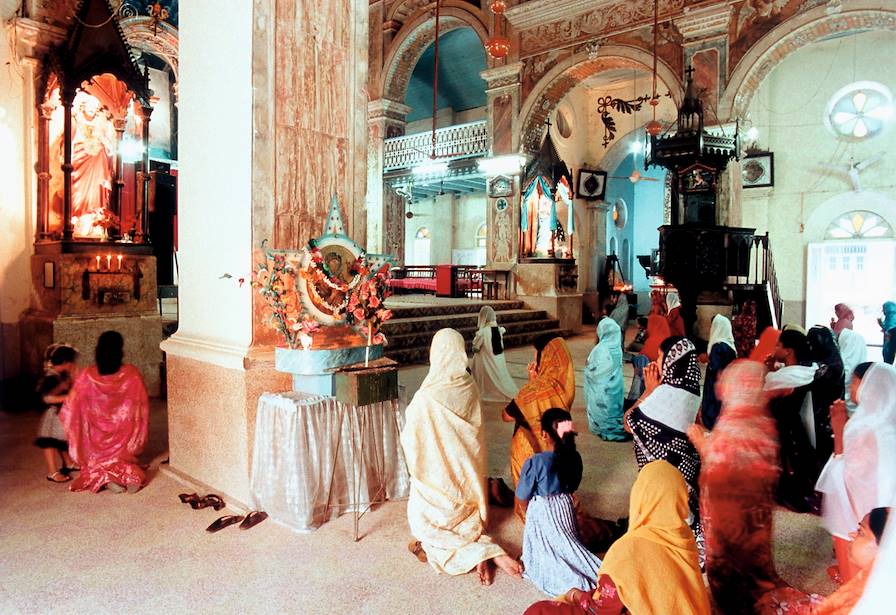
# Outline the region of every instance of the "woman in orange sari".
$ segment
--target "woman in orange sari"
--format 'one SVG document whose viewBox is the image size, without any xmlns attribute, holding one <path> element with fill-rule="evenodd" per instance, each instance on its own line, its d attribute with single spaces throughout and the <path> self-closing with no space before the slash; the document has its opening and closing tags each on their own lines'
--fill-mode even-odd
<svg viewBox="0 0 896 615">
<path fill-rule="evenodd" d="M 543 336 L 535 340 L 536 361 L 529 365 L 529 382 L 521 388 L 517 395 L 504 410 L 503 417 L 506 422 L 516 422 L 510 449 L 510 463 L 514 489 L 517 485 L 523 465 L 528 458 L 549 448 L 548 436 L 541 431 L 541 415 L 551 408 L 571 409 L 575 396 L 575 375 L 570 353 L 563 338 Z M 522 520 L 526 516 L 521 504 L 517 500 L 516 513 Z"/>
<path fill-rule="evenodd" d="M 666 339 L 671 336 L 671 330 L 667 319 L 663 316 L 652 314 L 648 316 L 647 333 L 647 338 L 641 351 L 650 361 L 656 361 L 659 355 L 660 344 Z"/>
</svg>

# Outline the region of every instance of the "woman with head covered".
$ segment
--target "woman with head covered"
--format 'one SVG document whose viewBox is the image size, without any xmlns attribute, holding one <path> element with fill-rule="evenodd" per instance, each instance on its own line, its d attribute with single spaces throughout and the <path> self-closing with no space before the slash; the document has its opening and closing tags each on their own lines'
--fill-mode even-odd
<svg viewBox="0 0 896 615">
<path fill-rule="evenodd" d="M 495 564 L 512 576 L 521 576 L 520 565 L 485 533 L 487 519 L 486 454 L 478 389 L 467 368 L 464 338 L 454 329 L 442 329 L 434 336 L 430 351 L 430 370 L 407 409 L 405 426 L 401 439 L 411 480 L 407 512 L 410 529 L 417 541 L 411 545 L 412 551 L 442 574 L 461 575 L 476 569 L 482 585 L 492 584 Z"/>
</svg>

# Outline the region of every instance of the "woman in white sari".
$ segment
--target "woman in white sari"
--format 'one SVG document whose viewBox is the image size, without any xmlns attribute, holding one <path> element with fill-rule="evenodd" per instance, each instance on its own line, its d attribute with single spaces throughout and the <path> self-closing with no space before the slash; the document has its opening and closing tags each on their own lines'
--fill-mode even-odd
<svg viewBox="0 0 896 615">
<path fill-rule="evenodd" d="M 485 488 L 486 457 L 479 394 L 474 380 L 468 372 L 464 339 L 453 329 L 442 329 L 434 336 L 430 351 L 430 370 L 407 409 L 405 426 L 401 439 L 411 480 L 407 512 L 410 529 L 417 541 L 409 547 L 421 560 L 425 559 L 438 572 L 454 575 L 464 574 L 476 568 L 482 585 L 492 584 L 495 564 L 513 577 L 521 577 L 520 565 L 485 534 L 487 515 L 487 492 Z"/>
<path fill-rule="evenodd" d="M 507 403 L 517 395 L 519 388 L 514 382 L 509 373 L 505 359 L 503 341 L 504 328 L 498 326 L 494 309 L 489 306 L 483 306 L 479 313 L 477 329 L 472 345 L 473 351 L 473 357 L 470 363 L 472 374 L 479 388 L 482 401 L 493 401 Z"/>
</svg>

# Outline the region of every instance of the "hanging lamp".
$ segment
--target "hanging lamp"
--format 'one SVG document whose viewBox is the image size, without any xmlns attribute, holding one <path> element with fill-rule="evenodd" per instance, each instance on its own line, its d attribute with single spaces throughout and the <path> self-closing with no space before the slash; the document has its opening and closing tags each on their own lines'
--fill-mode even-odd
<svg viewBox="0 0 896 615">
<path fill-rule="evenodd" d="M 490 57 L 497 60 L 505 58 L 508 54 L 510 50 L 510 40 L 505 36 L 501 34 L 501 24 L 503 20 L 503 15 L 506 8 L 506 0 L 493 0 L 490 5 L 491 11 L 495 14 L 494 29 L 494 34 L 485 42 L 485 49 Z"/>
</svg>

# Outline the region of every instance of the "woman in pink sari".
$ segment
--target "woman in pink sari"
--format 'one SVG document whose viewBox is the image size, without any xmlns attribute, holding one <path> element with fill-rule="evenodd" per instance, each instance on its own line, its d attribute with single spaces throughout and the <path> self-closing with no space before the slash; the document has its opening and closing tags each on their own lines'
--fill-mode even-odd
<svg viewBox="0 0 896 615">
<path fill-rule="evenodd" d="M 81 373 L 60 412 L 60 418 L 68 436 L 70 454 L 80 464 L 81 472 L 70 487 L 72 491 L 87 490 L 98 493 L 104 486 L 115 492 L 136 492 L 145 484 L 146 476 L 137 459 L 147 441 L 149 409 L 148 395 L 140 373 L 133 365 L 123 363 L 123 338 L 117 331 L 106 331 L 100 336 L 96 349 L 96 364 Z"/>
</svg>

